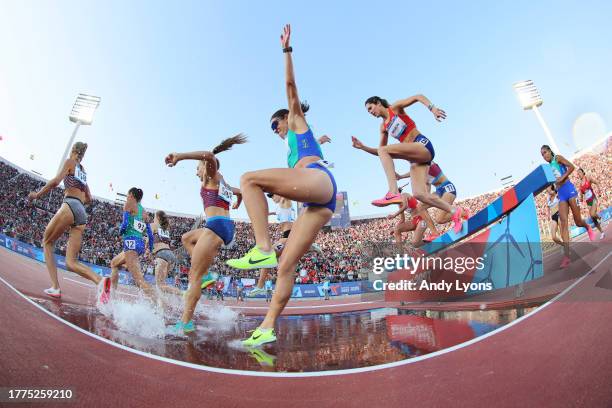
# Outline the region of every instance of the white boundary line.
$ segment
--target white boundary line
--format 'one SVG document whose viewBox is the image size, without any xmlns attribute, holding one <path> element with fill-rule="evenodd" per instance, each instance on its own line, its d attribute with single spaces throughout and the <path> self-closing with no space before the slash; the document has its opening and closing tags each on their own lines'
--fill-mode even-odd
<svg viewBox="0 0 612 408">
<path fill-rule="evenodd" d="M 500 333 L 534 315 L 538 313 L 559 299 L 570 291 L 608 258 L 612 253 L 610 251 L 605 257 L 571 285 L 552 299 L 532 312 L 517 319 L 497 329 L 476 338 L 436 352 L 400 361 L 367 367 L 342 370 L 335 370 L 316 372 L 294 373 L 274 373 L 218 368 L 184 362 L 136 350 L 114 342 L 83 329 L 55 315 L 25 296 L 0 276 L 0 280 L 10 289 L 43 312 L 51 317 L 81 333 L 117 348 L 124 350 L 143 357 L 176 365 L 213 373 L 259 377 L 293 378 L 322 377 L 363 373 L 403 366 L 443 355 L 479 342 L 487 338 Z"/>
</svg>

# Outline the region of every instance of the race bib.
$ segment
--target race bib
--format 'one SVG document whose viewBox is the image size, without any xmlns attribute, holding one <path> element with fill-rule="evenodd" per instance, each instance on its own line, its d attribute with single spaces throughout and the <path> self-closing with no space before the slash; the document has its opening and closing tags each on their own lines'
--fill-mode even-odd
<svg viewBox="0 0 612 408">
<path fill-rule="evenodd" d="M 219 188 L 218 193 L 219 197 L 224 201 L 228 203 L 232 203 L 233 195 L 232 191 L 231 190 L 227 184 L 222 180 L 221 180 L 219 184 Z"/>
<path fill-rule="evenodd" d="M 74 178 L 78 180 L 81 184 L 86 185 L 87 183 L 87 177 L 85 171 L 84 172 L 80 166 L 76 166 L 75 169 L 74 174 Z"/>
<path fill-rule="evenodd" d="M 453 184 L 449 184 L 444 186 L 444 191 L 447 193 L 452 193 L 456 192 L 455 186 Z"/>
<path fill-rule="evenodd" d="M 402 135 L 407 127 L 406 123 L 397 115 L 392 119 L 387 126 L 387 131 L 389 135 L 398 140 L 399 140 Z"/>
<path fill-rule="evenodd" d="M 585 192 L 585 200 L 590 200 L 593 196 L 592 189 L 591 191 L 590 189 Z"/>
<path fill-rule="evenodd" d="M 169 231 L 160 228 L 159 227 L 157 232 L 159 237 L 161 238 L 170 239 L 170 236 Z"/>
<path fill-rule="evenodd" d="M 142 233 L 146 228 L 146 223 L 143 222 L 138 220 L 134 220 L 133 224 L 133 228 L 140 233 Z"/>
<path fill-rule="evenodd" d="M 134 240 L 125 240 L 124 243 L 125 243 L 125 247 L 129 250 L 136 250 L 136 241 Z"/>
</svg>

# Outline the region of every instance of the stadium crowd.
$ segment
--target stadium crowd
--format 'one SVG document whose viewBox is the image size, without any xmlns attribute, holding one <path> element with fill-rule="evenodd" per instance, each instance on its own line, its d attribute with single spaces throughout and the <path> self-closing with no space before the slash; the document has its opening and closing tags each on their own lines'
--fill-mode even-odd
<svg viewBox="0 0 612 408">
<path fill-rule="evenodd" d="M 356 280 L 360 279 L 359 271 L 365 267 L 363 247 L 373 244 L 392 242 L 391 232 L 396 221 L 383 218 L 352 221 L 350 228 L 343 229 L 325 229 L 316 240 L 321 249 L 321 253 L 308 253 L 298 265 L 296 282 L 307 283 L 318 283 L 327 278 L 332 282 Z M 31 203 L 27 200 L 28 192 L 39 189 L 45 183 L 42 179 L 19 170 L 7 162 L 0 161 L 0 182 L 2 186 L 0 198 L 0 232 L 40 248 L 44 230 L 48 222 L 62 202 L 64 192 L 59 187 L 42 199 Z M 121 251 L 121 241 L 118 229 L 121 221 L 121 208 L 114 203 L 96 198 L 87 208 L 89 217 L 80 255 L 81 260 L 108 267 L 112 257 Z M 612 146 L 601 153 L 589 153 L 573 159 L 574 163 L 597 181 L 595 192 L 599 200 L 599 210 L 608 208 L 612 203 Z M 249 223 L 237 222 L 235 240 L 229 247 L 222 249 L 212 269 L 224 276 L 256 278 L 258 271 L 239 271 L 226 266 L 223 260 L 238 257 L 254 245 L 254 237 Z M 170 217 L 172 245 L 179 261 L 175 269 L 178 279 L 188 271 L 189 259 L 181 243 L 181 235 L 193 228 L 201 226 L 203 220 L 195 218 Z M 458 201 L 458 204 L 475 214 L 501 195 L 505 189 Z M 546 235 L 548 222 L 548 217 L 545 194 L 541 194 L 535 198 L 541 231 Z M 56 254 L 65 254 L 67 233 L 56 243 Z M 144 259 L 143 270 L 151 274 L 153 258 Z M 271 224 L 273 240 L 281 237 L 276 224 Z M 570 178 L 577 187 L 581 184 L 576 171 Z M 445 232 L 451 227 L 450 223 L 438 227 L 439 232 Z M 583 216 L 588 217 L 588 209 L 582 205 Z"/>
</svg>

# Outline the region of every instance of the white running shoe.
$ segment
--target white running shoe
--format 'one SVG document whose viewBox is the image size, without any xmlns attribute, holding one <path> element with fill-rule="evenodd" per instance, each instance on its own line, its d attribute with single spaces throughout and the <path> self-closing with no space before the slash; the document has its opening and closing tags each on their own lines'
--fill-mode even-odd
<svg viewBox="0 0 612 408">
<path fill-rule="evenodd" d="M 600 240 L 603 240 L 605 238 L 605 234 L 606 233 L 602 232 L 600 234 Z"/>
<path fill-rule="evenodd" d="M 45 288 L 44 293 L 54 298 L 61 298 L 61 291 L 58 287 L 58 289 L 56 289 L 52 287 L 47 289 L 46 290 Z"/>
<path fill-rule="evenodd" d="M 261 294 L 261 295 L 265 295 L 266 294 L 266 290 L 263 288 L 254 287 L 247 295 L 249 297 L 254 297 Z"/>
</svg>

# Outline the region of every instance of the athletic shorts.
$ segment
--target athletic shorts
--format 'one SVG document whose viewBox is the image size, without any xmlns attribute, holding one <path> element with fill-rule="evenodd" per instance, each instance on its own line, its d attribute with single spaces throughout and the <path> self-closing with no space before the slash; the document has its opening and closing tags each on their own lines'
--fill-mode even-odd
<svg viewBox="0 0 612 408">
<path fill-rule="evenodd" d="M 447 180 L 447 181 L 443 183 L 439 186 L 436 189 L 435 193 L 441 198 L 444 194 L 449 193 L 455 195 L 456 198 L 457 194 L 455 186 L 452 182 L 451 182 Z"/>
<path fill-rule="evenodd" d="M 207 219 L 205 227 L 213 232 L 222 239 L 226 246 L 230 244 L 233 240 L 235 232 L 235 226 L 233 221 L 229 217 L 223 216 L 215 216 Z"/>
<path fill-rule="evenodd" d="M 575 188 L 571 181 L 567 180 L 558 190 L 557 192 L 558 194 L 558 198 L 560 202 L 566 202 L 573 198 L 577 197 L 577 193 Z"/>
<path fill-rule="evenodd" d="M 421 134 L 418 134 L 414 140 L 414 143 L 419 143 L 423 144 L 430 153 L 431 154 L 431 158 L 429 162 L 425 163 L 426 164 L 430 165 L 432 163 L 430 162 L 434 160 L 435 155 L 435 151 L 433 145 L 429 139 Z"/>
<path fill-rule="evenodd" d="M 163 260 L 169 263 L 169 264 L 173 264 L 176 262 L 176 258 L 174 254 L 170 249 L 166 248 L 158 250 L 155 254 L 155 258 L 158 258 Z"/>
<path fill-rule="evenodd" d="M 68 196 L 64 198 L 63 202 L 68 205 L 73 215 L 74 221 L 73 226 L 78 226 L 87 224 L 87 219 L 88 219 L 86 211 L 83 203 L 77 198 Z"/>
<path fill-rule="evenodd" d="M 324 207 L 329 209 L 334 213 L 336 206 L 336 202 L 337 186 L 334 178 L 332 174 L 328 168 L 318 162 L 314 162 L 306 166 L 308 168 L 312 168 L 321 170 L 325 172 L 329 177 L 332 183 L 333 187 L 333 193 L 331 199 L 326 203 L 322 204 L 309 202 L 307 203 L 303 203 L 303 207 Z"/>
<path fill-rule="evenodd" d="M 552 221 L 558 222 L 559 220 L 559 213 L 558 211 L 554 213 L 551 217 Z"/>
<path fill-rule="evenodd" d="M 141 237 L 131 236 L 127 236 L 123 238 L 123 252 L 131 251 L 135 251 L 139 255 L 144 254 L 145 250 L 145 246 L 144 241 Z"/>
</svg>

